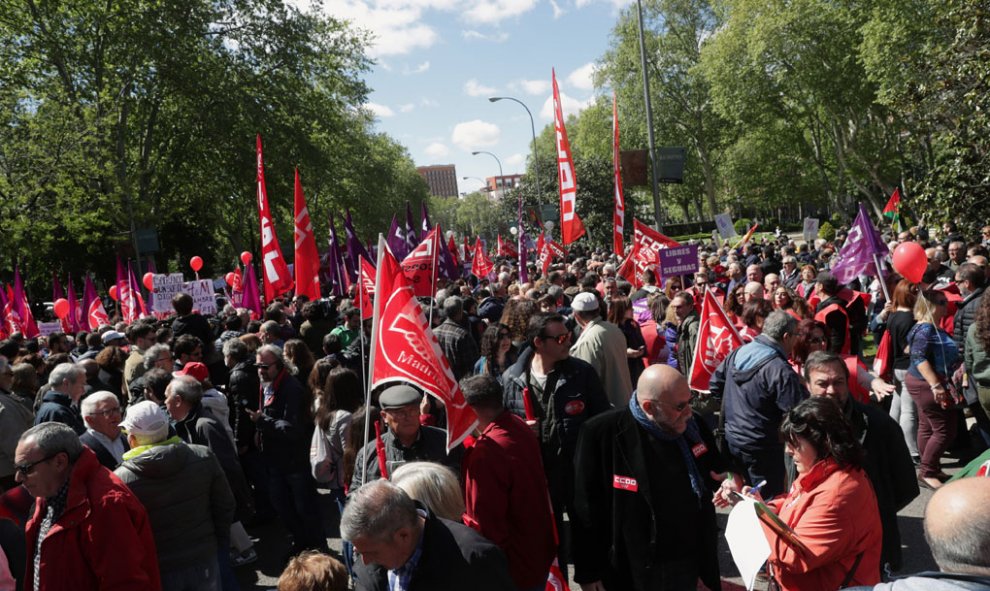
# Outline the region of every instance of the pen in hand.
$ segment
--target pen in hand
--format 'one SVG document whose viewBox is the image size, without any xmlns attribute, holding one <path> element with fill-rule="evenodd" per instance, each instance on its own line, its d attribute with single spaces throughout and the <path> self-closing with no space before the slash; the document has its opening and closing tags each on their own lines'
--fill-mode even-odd
<svg viewBox="0 0 990 591">
<path fill-rule="evenodd" d="M 751 496 L 754 496 L 759 493 L 760 489 L 767 484 L 767 481 L 764 479 L 753 487 L 752 487 L 745 493 Z"/>
</svg>

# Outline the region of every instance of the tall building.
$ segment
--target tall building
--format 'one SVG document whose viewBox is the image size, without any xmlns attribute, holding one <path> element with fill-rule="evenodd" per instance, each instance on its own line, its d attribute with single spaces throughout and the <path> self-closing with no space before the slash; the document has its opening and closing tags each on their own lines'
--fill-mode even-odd
<svg viewBox="0 0 990 591">
<path fill-rule="evenodd" d="M 501 199 L 505 194 L 506 190 L 519 187 L 524 181 L 524 175 L 520 174 L 511 175 L 488 177 L 485 179 L 487 184 L 486 189 L 490 194 L 493 199 Z"/>
<path fill-rule="evenodd" d="M 418 167 L 417 170 L 429 186 L 430 195 L 440 197 L 458 197 L 457 175 L 454 164 L 447 164 L 445 165 L 435 165 Z"/>
</svg>

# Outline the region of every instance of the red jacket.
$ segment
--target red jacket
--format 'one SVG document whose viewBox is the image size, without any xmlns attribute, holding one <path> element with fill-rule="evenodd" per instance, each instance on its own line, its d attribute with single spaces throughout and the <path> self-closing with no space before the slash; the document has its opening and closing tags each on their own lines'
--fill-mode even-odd
<svg viewBox="0 0 990 591">
<path fill-rule="evenodd" d="M 465 522 L 501 548 L 507 556 L 510 574 L 517 588 L 530 588 L 545 582 L 557 549 L 546 479 L 536 436 L 523 420 L 506 410 L 488 425 L 465 456 L 462 470 L 465 494 Z"/>
<path fill-rule="evenodd" d="M 839 588 L 856 562 L 857 556 L 862 555 L 854 574 L 845 586 L 874 585 L 880 582 L 880 561 L 882 541 L 882 530 L 875 493 L 864 471 L 857 468 L 841 469 L 831 458 L 819 462 L 794 482 L 789 493 L 767 503 L 809 549 L 806 553 L 784 541 L 763 525 L 771 547 L 770 561 L 775 576 L 782 590 L 819 591 L 834 591 Z"/>
<path fill-rule="evenodd" d="M 161 591 L 161 584 L 156 549 L 147 513 L 139 501 L 120 479 L 100 464 L 94 452 L 86 447 L 72 470 L 66 507 L 62 515 L 51 528 L 42 545 L 40 591 L 84 591 L 89 590 L 112 591 Z M 27 525 L 26 537 L 27 561 L 24 580 L 29 587 L 34 575 L 33 562 L 37 538 L 44 515 L 42 511 L 43 500 L 38 499 L 35 504 L 34 513 Z"/>
</svg>

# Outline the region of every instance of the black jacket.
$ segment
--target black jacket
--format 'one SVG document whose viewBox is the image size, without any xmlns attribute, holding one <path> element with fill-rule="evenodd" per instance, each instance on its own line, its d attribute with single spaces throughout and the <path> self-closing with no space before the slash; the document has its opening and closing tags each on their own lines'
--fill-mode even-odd
<svg viewBox="0 0 990 591">
<path fill-rule="evenodd" d="M 408 587 L 409 591 L 512 591 L 516 589 L 509 574 L 507 562 L 501 550 L 474 530 L 462 524 L 435 517 L 428 513 L 424 527 L 422 552 Z M 387 569 L 377 565 L 366 565 L 360 560 L 356 560 L 355 567 L 357 576 L 356 587 L 357 591 L 388 591 Z"/>
<path fill-rule="evenodd" d="M 302 384 L 284 369 L 275 380 L 275 394 L 271 402 L 262 408 L 263 413 L 256 424 L 261 447 L 261 452 L 267 466 L 285 473 L 310 472 L 309 455 L 311 439 L 314 424 L 306 407 L 306 398 Z"/>
<path fill-rule="evenodd" d="M 238 363 L 231 369 L 227 389 L 227 396 L 234 409 L 232 419 L 236 445 L 240 447 L 255 449 L 255 425 L 244 411 L 245 408 L 257 411 L 259 406 L 260 378 L 252 360 L 247 360 Z"/>
<path fill-rule="evenodd" d="M 58 422 L 68 425 L 79 435 L 85 434 L 86 429 L 78 410 L 73 404 L 71 398 L 67 395 L 54 390 L 48 390 L 42 398 L 42 402 L 35 416 L 34 425 L 38 425 L 47 422 Z"/>
<path fill-rule="evenodd" d="M 101 465 L 112 471 L 116 468 L 119 464 L 113 455 L 104 446 L 98 439 L 87 430 L 79 438 L 81 443 L 88 447 L 95 453 L 97 458 Z M 124 451 L 130 450 L 126 436 L 121 435 L 121 439 Z"/>
<path fill-rule="evenodd" d="M 712 496 L 718 485 L 710 477 L 709 471 L 723 472 L 727 464 L 716 448 L 713 435 L 697 414 L 694 419 L 699 428 L 700 445 L 690 444 L 696 457 L 695 461 L 708 489 L 699 500 L 692 489 L 687 466 L 677 443 L 657 440 L 639 425 L 627 407 L 599 415 L 586 423 L 579 437 L 575 459 L 575 509 L 576 519 L 572 520 L 575 581 L 585 583 L 601 580 L 607 591 L 679 590 L 667 580 L 672 571 L 702 580 L 712 590 L 720 589 L 718 558 L 718 530 Z"/>
<path fill-rule="evenodd" d="M 965 297 L 957 306 L 956 312 L 954 318 L 953 338 L 959 348 L 959 355 L 963 356 L 965 352 L 965 344 L 967 332 L 970 325 L 975 321 L 975 317 L 986 288 L 979 288 Z"/>
</svg>

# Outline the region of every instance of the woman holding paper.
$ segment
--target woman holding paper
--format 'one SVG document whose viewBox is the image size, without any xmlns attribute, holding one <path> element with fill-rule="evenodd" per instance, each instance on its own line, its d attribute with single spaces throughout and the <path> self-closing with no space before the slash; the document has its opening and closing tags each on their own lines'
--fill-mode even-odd
<svg viewBox="0 0 990 591">
<path fill-rule="evenodd" d="M 798 475 L 789 492 L 765 503 L 773 514 L 761 519 L 772 550 L 768 562 L 772 577 L 781 590 L 830 591 L 856 585 L 873 585 L 880 582 L 880 558 L 882 542 L 882 529 L 873 488 L 861 466 L 863 450 L 837 404 L 825 397 L 813 397 L 801 403 L 787 414 L 779 430 L 787 452 L 793 458 Z M 752 498 L 762 500 L 757 491 Z M 743 489 L 744 494 L 751 492 L 748 487 Z"/>
</svg>

